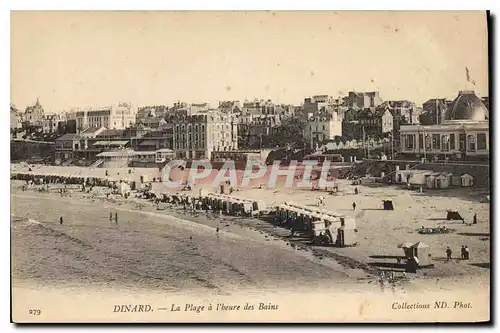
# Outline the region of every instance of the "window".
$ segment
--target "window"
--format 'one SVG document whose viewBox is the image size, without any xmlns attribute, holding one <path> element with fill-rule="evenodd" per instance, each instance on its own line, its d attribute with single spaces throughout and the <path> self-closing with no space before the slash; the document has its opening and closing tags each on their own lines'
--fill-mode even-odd
<svg viewBox="0 0 500 333">
<path fill-rule="evenodd" d="M 486 150 L 487 148 L 487 143 L 486 134 L 484 133 L 478 133 L 477 136 L 477 149 L 480 150 Z"/>
<path fill-rule="evenodd" d="M 409 134 L 405 136 L 405 148 L 409 149 L 413 149 L 415 146 L 414 142 L 415 140 L 415 136 L 413 134 Z"/>
<path fill-rule="evenodd" d="M 454 150 L 455 148 L 455 134 L 450 134 L 449 137 L 449 148 L 450 150 Z"/>
<path fill-rule="evenodd" d="M 471 151 L 475 151 L 476 149 L 476 139 L 474 135 L 469 135 L 468 138 L 468 150 Z"/>
<path fill-rule="evenodd" d="M 466 146 L 466 135 L 464 134 L 460 134 L 459 137 L 459 149 L 461 150 L 465 150 Z"/>
<path fill-rule="evenodd" d="M 435 149 L 440 149 L 441 144 L 440 139 L 440 135 L 438 134 L 432 134 L 432 148 Z"/>
<path fill-rule="evenodd" d="M 432 139 L 430 135 L 426 135 L 425 140 L 425 149 L 432 149 Z"/>
<path fill-rule="evenodd" d="M 447 135 L 442 135 L 441 138 L 442 146 L 442 150 L 449 150 L 449 136 Z"/>
</svg>

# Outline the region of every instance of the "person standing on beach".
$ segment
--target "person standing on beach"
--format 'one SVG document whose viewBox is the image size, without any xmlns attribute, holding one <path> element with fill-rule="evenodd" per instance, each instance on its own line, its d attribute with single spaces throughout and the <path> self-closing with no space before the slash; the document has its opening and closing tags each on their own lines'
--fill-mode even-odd
<svg viewBox="0 0 500 333">
<path fill-rule="evenodd" d="M 451 261 L 452 259 L 452 251 L 449 246 L 448 248 L 447 246 L 446 253 L 447 257 L 447 261 Z"/>
<path fill-rule="evenodd" d="M 354 201 L 352 204 L 353 210 L 357 209 L 356 208 L 356 204 Z"/>
<path fill-rule="evenodd" d="M 468 247 L 466 246 L 465 245 L 464 252 L 464 259 L 466 260 L 470 260 L 470 251 Z"/>
<path fill-rule="evenodd" d="M 115 223 L 118 224 L 118 215 L 116 211 L 115 214 Z"/>
<path fill-rule="evenodd" d="M 63 222 L 63 218 L 61 215 L 60 219 L 60 223 L 62 226 Z"/>
<path fill-rule="evenodd" d="M 110 223 L 113 219 L 113 215 L 111 211 L 109 217 Z"/>
<path fill-rule="evenodd" d="M 217 238 L 219 238 L 219 229 L 217 226 L 216 231 Z"/>
<path fill-rule="evenodd" d="M 473 217 L 473 224 L 477 224 L 477 213 L 475 213 Z"/>
</svg>

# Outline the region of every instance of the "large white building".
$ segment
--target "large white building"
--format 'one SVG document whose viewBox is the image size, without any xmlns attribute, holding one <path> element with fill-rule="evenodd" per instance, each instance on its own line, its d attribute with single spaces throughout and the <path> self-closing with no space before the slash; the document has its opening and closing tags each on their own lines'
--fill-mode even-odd
<svg viewBox="0 0 500 333">
<path fill-rule="evenodd" d="M 49 115 L 45 115 L 42 119 L 42 129 L 43 133 L 47 134 L 52 133 L 56 133 L 59 127 L 60 122 L 61 123 L 65 123 L 66 120 L 65 117 L 59 114 L 53 114 Z"/>
<path fill-rule="evenodd" d="M 120 103 L 115 106 L 111 106 L 91 108 L 81 109 L 71 112 L 69 116 L 70 119 L 75 119 L 77 130 L 82 131 L 89 127 L 99 128 L 104 127 L 107 129 L 124 129 L 135 124 L 137 110 L 129 103 Z"/>
<path fill-rule="evenodd" d="M 324 141 L 333 139 L 337 136 L 342 136 L 342 120 L 336 111 L 332 112 L 328 112 L 325 108 L 322 111 L 314 113 L 308 117 L 307 124 L 305 130 L 305 138 L 310 142 L 312 149 L 316 145 L 320 145 Z"/>
<path fill-rule="evenodd" d="M 212 151 L 229 151 L 238 149 L 238 134 L 237 127 L 238 123 L 235 116 L 216 111 L 203 114 L 191 115 L 175 115 L 170 117 L 169 122 L 173 124 L 173 147 L 177 158 L 185 158 L 189 159 L 202 158 L 210 159 Z"/>
<path fill-rule="evenodd" d="M 479 97 L 472 91 L 460 91 L 458 95 L 451 103 L 448 107 L 441 124 L 435 125 L 401 125 L 400 132 L 401 147 L 400 152 L 404 155 L 420 158 L 433 159 L 470 159 L 485 158 L 489 157 L 489 111 Z"/>
</svg>

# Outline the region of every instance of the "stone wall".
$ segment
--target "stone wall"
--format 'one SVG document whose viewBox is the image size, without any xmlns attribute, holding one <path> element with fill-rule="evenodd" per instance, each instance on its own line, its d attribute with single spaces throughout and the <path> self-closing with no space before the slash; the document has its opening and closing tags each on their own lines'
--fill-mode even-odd
<svg viewBox="0 0 500 333">
<path fill-rule="evenodd" d="M 11 140 L 11 161 L 24 161 L 32 158 L 39 159 L 50 159 L 51 162 L 54 157 L 54 150 L 55 146 L 53 142 L 32 141 L 28 140 Z"/>
</svg>

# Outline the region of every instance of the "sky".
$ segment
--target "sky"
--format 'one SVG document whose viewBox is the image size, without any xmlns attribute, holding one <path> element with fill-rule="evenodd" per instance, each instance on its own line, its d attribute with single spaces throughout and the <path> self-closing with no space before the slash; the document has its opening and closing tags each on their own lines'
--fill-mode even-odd
<svg viewBox="0 0 500 333">
<path fill-rule="evenodd" d="M 285 12 L 161 12 L 91 11 L 73 12 L 27 11 L 11 13 L 11 102 L 22 110 L 39 99 L 46 112 L 58 112 L 72 108 L 111 105 L 122 101 L 140 105 L 169 105 L 176 101 L 192 103 L 208 102 L 216 108 L 218 100 L 270 99 L 276 102 L 300 105 L 305 97 L 324 94 L 339 96 L 351 91 L 379 91 L 383 100 L 413 100 L 420 104 L 431 98 L 441 97 L 454 98 L 459 90 L 473 89 L 481 96 L 488 96 L 488 57 L 486 12 L 335 12 L 331 11 Z M 466 80 L 465 66 L 476 84 L 473 88 Z"/>
</svg>

